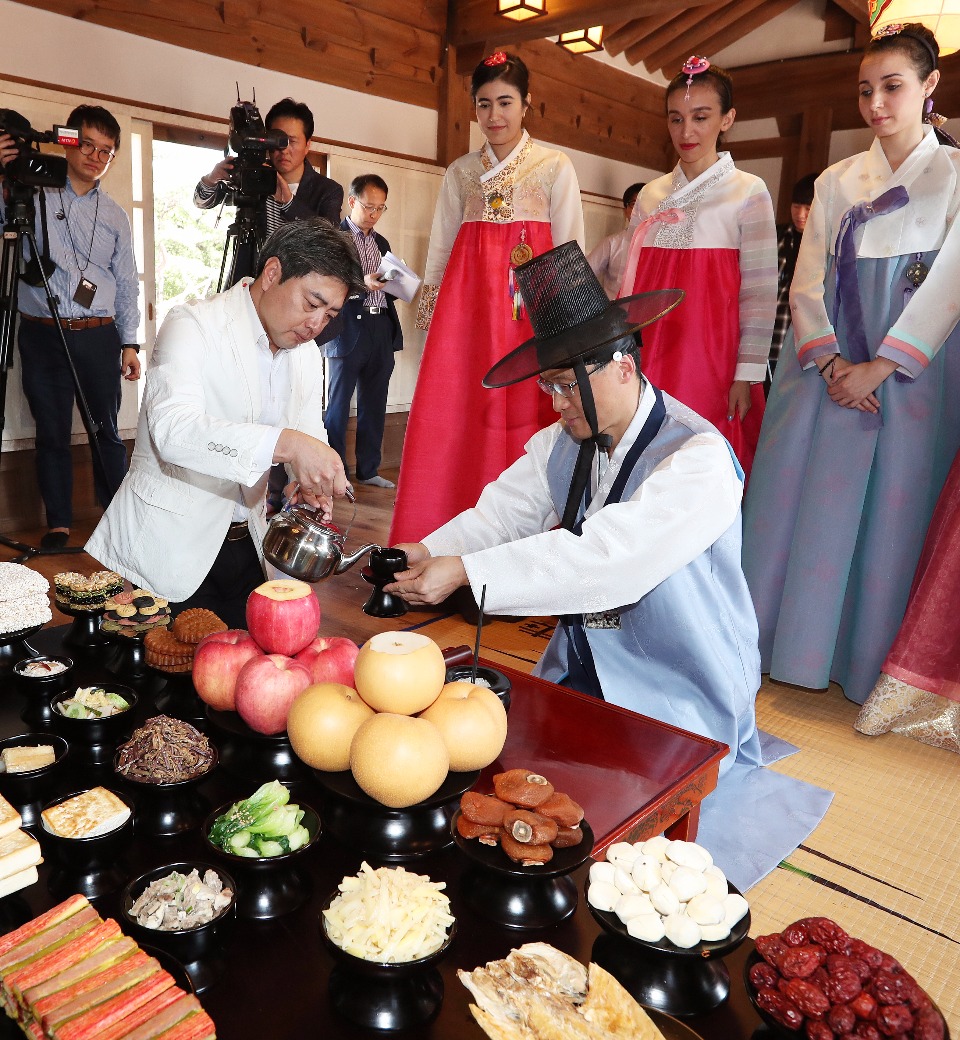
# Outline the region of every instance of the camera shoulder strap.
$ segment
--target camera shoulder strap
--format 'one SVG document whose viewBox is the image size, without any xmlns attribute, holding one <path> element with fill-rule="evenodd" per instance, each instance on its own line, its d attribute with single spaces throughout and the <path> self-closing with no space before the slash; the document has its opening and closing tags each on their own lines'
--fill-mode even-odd
<svg viewBox="0 0 960 1040">
<path fill-rule="evenodd" d="M 40 201 L 40 219 L 42 231 L 43 241 L 42 262 L 46 270 L 50 270 L 50 252 L 49 237 L 47 221 L 47 213 L 46 196 L 44 191 L 41 187 L 38 192 Z"/>
</svg>

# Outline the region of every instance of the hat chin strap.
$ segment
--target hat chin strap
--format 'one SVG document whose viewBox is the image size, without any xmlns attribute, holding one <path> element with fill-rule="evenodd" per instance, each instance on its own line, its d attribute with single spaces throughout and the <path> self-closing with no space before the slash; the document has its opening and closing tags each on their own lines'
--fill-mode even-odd
<svg viewBox="0 0 960 1040">
<path fill-rule="evenodd" d="M 589 482 L 592 465 L 597 449 L 609 449 L 612 444 L 612 437 L 608 434 L 599 434 L 596 408 L 589 377 L 584 360 L 579 360 L 574 363 L 573 369 L 577 380 L 584 417 L 588 422 L 592 435 L 581 442 L 560 527 L 572 531 L 576 522 Z"/>
</svg>

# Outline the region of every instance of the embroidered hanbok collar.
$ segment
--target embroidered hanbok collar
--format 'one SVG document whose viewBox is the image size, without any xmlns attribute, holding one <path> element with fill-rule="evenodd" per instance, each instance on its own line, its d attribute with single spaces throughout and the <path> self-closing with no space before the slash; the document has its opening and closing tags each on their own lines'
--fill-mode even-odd
<svg viewBox="0 0 960 1040">
<path fill-rule="evenodd" d="M 486 142 L 480 152 L 481 162 L 484 168 L 484 172 L 479 179 L 484 182 L 504 172 L 505 168 L 518 159 L 530 141 L 529 132 L 523 130 L 519 141 L 515 148 L 501 161 L 497 159 L 489 142 Z"/>
<path fill-rule="evenodd" d="M 875 138 L 870 148 L 864 155 L 864 167 L 856 172 L 862 183 L 861 197 L 871 199 L 898 184 L 908 187 L 938 151 L 940 146 L 932 127 L 926 125 L 923 138 L 896 171 L 892 170 L 883 149 L 879 138 Z"/>
<path fill-rule="evenodd" d="M 719 153 L 718 161 L 692 180 L 688 180 L 682 169 L 682 164 L 678 163 L 673 172 L 670 193 L 671 205 L 682 206 L 685 195 L 689 192 L 695 192 L 715 182 L 735 170 L 734 164 L 730 152 L 724 151 Z"/>
</svg>

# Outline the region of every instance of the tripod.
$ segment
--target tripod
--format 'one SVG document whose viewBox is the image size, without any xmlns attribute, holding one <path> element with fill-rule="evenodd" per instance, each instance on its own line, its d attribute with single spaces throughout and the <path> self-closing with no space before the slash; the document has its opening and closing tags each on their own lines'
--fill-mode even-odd
<svg viewBox="0 0 960 1040">
<path fill-rule="evenodd" d="M 222 292 L 231 287 L 244 276 L 252 276 L 255 272 L 260 251 L 265 240 L 266 218 L 264 204 L 266 199 L 241 194 L 236 192 L 233 201 L 237 208 L 234 220 L 228 228 L 217 291 Z"/>
<path fill-rule="evenodd" d="M 18 292 L 24 240 L 29 243 L 44 286 L 49 312 L 54 324 L 73 380 L 76 400 L 95 460 L 103 473 L 107 473 L 97 436 L 101 427 L 93 418 L 81 386 L 59 317 L 57 297 L 53 294 L 32 228 L 33 212 L 33 188 L 14 182 L 10 184 L 11 194 L 3 236 L 0 258 L 0 438 L 5 424 L 5 404 L 8 372 L 12 362 L 14 334 L 17 320 Z M 0 535 L 0 544 L 15 550 L 19 555 L 11 561 L 20 563 L 36 556 L 84 552 L 82 547 L 42 548 Z"/>
</svg>

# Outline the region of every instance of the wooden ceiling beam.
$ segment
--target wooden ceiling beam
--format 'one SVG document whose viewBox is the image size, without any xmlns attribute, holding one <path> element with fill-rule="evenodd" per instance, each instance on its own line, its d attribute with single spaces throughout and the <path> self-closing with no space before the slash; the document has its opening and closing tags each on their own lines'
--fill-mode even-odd
<svg viewBox="0 0 960 1040">
<path fill-rule="evenodd" d="M 625 51 L 627 58 L 633 65 L 642 60 L 646 64 L 650 55 L 679 39 L 685 40 L 688 54 L 695 51 L 700 38 L 695 29 L 708 16 L 737 2 L 737 0 L 714 0 L 709 6 L 689 7 L 665 24 L 647 34 L 647 37 Z M 763 0 L 750 0 L 755 3 Z"/>
<path fill-rule="evenodd" d="M 828 0 L 845 11 L 857 21 L 865 24 L 869 24 L 869 16 L 867 0 Z"/>
<path fill-rule="evenodd" d="M 838 40 L 849 40 L 854 38 L 856 26 L 860 24 L 850 13 L 831 0 L 827 0 L 824 15 L 824 32 L 823 36 L 824 42 L 832 42 Z"/>
<path fill-rule="evenodd" d="M 457 46 L 472 43 L 483 42 L 490 46 L 511 42 L 515 43 L 554 36 L 564 31 L 676 11 L 677 0 L 549 0 L 547 14 L 518 23 L 497 15 L 492 0 L 458 0 L 449 30 L 449 39 Z M 682 0 L 685 5 L 691 7 L 716 3 L 716 0 Z"/>
<path fill-rule="evenodd" d="M 674 12 L 664 12 L 659 14 L 633 20 L 621 26 L 617 31 L 610 33 L 605 30 L 603 42 L 605 51 L 613 56 L 623 53 L 627 47 L 632 46 L 642 41 L 648 34 L 657 30 L 671 21 L 675 17 Z"/>
<path fill-rule="evenodd" d="M 698 9 L 699 16 L 687 33 L 671 35 L 661 45 L 649 51 L 644 61 L 648 69 L 663 69 L 671 75 L 680 69 L 673 67 L 682 63 L 691 53 L 708 54 L 704 43 L 711 37 L 758 9 L 762 11 L 769 6 L 770 0 L 733 0 L 708 13 Z"/>
<path fill-rule="evenodd" d="M 766 0 L 762 5 L 749 10 L 724 28 L 719 30 L 702 41 L 702 53 L 709 56 L 717 53 L 740 40 L 749 33 L 760 27 L 795 4 L 797 0 Z M 679 66 L 681 60 L 687 57 L 686 51 L 680 48 L 665 56 L 664 68 L 672 69 L 674 65 Z"/>
</svg>

